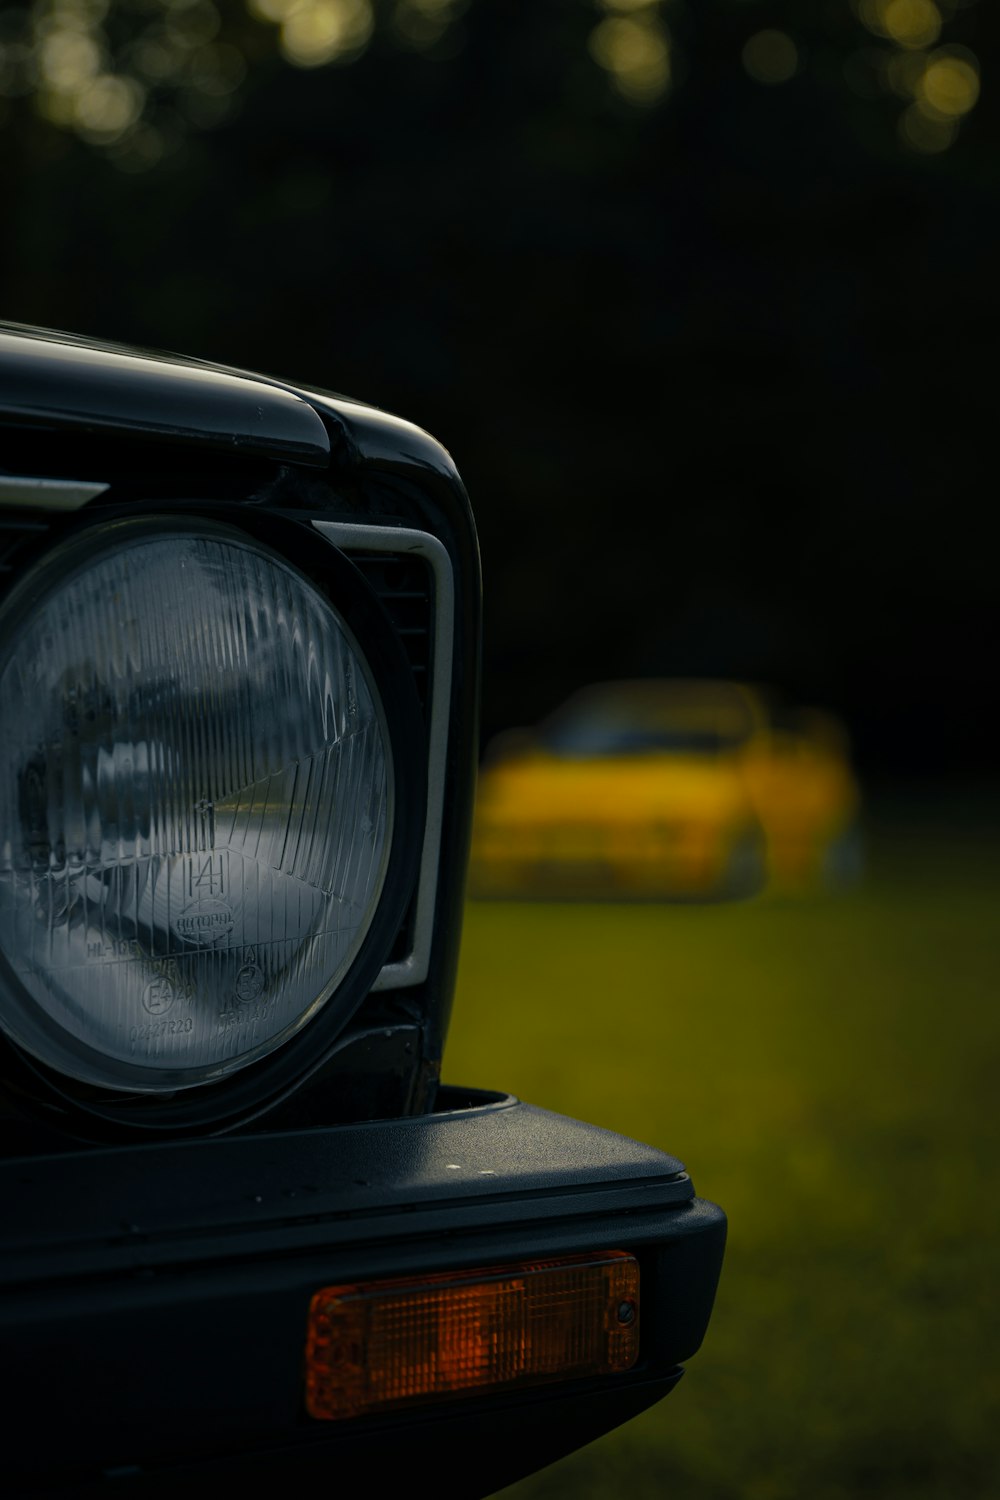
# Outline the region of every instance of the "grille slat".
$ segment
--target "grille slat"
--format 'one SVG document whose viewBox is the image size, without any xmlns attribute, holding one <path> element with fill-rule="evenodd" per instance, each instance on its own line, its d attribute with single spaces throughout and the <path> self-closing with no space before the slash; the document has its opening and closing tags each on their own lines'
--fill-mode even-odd
<svg viewBox="0 0 1000 1500">
<path fill-rule="evenodd" d="M 406 652 L 425 719 L 428 711 L 427 695 L 432 644 L 432 590 L 430 569 L 422 558 L 409 554 L 385 552 L 355 552 L 345 549 L 352 562 L 364 575 L 385 609 Z"/>
</svg>

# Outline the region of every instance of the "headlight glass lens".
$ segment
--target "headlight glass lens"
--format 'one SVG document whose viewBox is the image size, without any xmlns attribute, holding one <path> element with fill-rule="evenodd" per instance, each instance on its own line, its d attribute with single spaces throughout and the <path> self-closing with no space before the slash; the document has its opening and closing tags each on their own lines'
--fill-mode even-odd
<svg viewBox="0 0 1000 1500">
<path fill-rule="evenodd" d="M 15 619 L 0 648 L 0 949 L 8 969 L 2 1021 L 13 1039 L 43 1062 L 89 1084 L 157 1093 L 219 1079 L 266 1054 L 302 1028 L 335 993 L 361 946 L 382 891 L 393 825 L 392 762 L 385 717 L 370 670 L 344 619 L 305 577 L 261 546 L 221 528 L 139 531 L 126 525 L 87 547 Z"/>
</svg>

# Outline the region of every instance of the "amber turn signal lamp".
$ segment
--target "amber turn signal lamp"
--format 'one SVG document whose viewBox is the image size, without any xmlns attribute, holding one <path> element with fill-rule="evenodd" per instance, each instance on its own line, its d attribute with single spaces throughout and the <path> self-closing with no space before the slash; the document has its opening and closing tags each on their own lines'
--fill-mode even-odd
<svg viewBox="0 0 1000 1500">
<path fill-rule="evenodd" d="M 620 1250 L 566 1258 L 323 1288 L 312 1297 L 306 1349 L 306 1407 L 311 1417 L 328 1420 L 349 1418 L 424 1401 L 627 1371 L 637 1360 L 639 1331 L 639 1266 L 634 1257 Z"/>
</svg>

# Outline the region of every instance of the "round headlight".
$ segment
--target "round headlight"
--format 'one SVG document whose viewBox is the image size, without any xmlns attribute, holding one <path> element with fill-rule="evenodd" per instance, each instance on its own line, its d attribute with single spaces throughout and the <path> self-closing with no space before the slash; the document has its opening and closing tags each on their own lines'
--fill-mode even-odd
<svg viewBox="0 0 1000 1500">
<path fill-rule="evenodd" d="M 322 1009 L 330 1010 L 369 930 L 385 883 L 395 816 L 391 739 L 374 675 L 347 622 L 308 578 L 257 541 L 221 525 L 123 524 L 82 539 L 18 590 L 0 625 L 0 967 L 6 975 L 1 1024 L 15 1043 L 50 1069 L 99 1088 L 158 1095 L 225 1078 L 288 1042 Z"/>
</svg>

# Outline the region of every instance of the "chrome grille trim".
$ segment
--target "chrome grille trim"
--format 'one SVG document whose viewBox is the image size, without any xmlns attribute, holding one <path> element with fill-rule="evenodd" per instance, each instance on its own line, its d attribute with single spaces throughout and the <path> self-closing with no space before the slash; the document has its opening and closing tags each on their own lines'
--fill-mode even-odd
<svg viewBox="0 0 1000 1500">
<path fill-rule="evenodd" d="M 70 512 L 77 510 L 110 488 L 107 482 L 90 482 L 7 475 L 0 475 L 0 506 L 28 506 L 49 511 Z"/>
<path fill-rule="evenodd" d="M 413 986 L 426 980 L 429 964 L 436 897 L 440 839 L 443 821 L 446 759 L 450 716 L 450 691 L 454 646 L 454 582 L 451 560 L 445 546 L 433 535 L 413 528 L 385 527 L 313 519 L 313 527 L 332 544 L 349 556 L 357 552 L 420 556 L 430 567 L 434 581 L 428 693 L 428 730 L 427 753 L 428 774 L 426 823 L 417 887 L 410 951 L 401 959 L 385 964 L 373 984 L 374 991 Z"/>
</svg>

